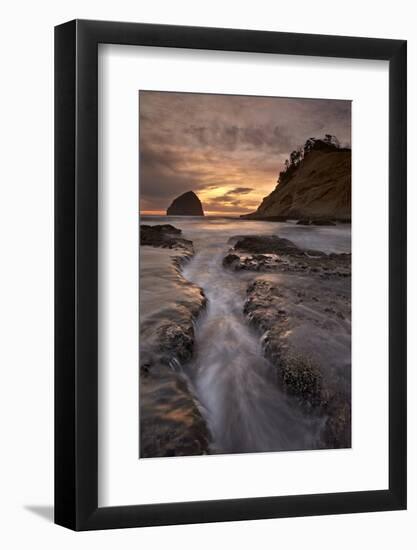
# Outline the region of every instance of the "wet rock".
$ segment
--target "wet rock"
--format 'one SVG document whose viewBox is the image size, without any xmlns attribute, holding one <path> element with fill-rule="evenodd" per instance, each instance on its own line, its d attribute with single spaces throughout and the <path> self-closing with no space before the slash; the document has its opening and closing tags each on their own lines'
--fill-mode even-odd
<svg viewBox="0 0 417 550">
<path fill-rule="evenodd" d="M 310 355 L 299 352 L 296 347 L 285 341 L 285 337 L 282 331 L 283 327 L 279 325 L 281 320 L 277 319 L 271 324 L 271 316 L 267 316 L 268 321 L 265 327 L 265 318 L 259 325 L 268 331 L 263 340 L 264 349 L 266 357 L 271 360 L 276 369 L 279 385 L 287 393 L 298 398 L 303 408 L 308 411 L 322 407 L 323 375 L 317 362 Z M 288 319 L 282 320 L 284 325 L 288 325 Z"/>
<path fill-rule="evenodd" d="M 223 266 L 226 268 L 237 271 L 241 270 L 254 271 L 275 271 L 278 265 L 284 261 L 276 255 L 263 255 L 259 254 L 242 256 L 231 253 L 226 255 L 223 261 Z M 286 269 L 283 265 L 281 269 Z"/>
<path fill-rule="evenodd" d="M 164 262 L 161 266 L 162 273 L 155 282 L 154 293 L 163 290 L 156 285 L 167 283 L 175 289 L 175 299 L 168 301 L 165 309 L 150 310 L 146 315 L 141 315 L 140 333 L 140 457 L 196 455 L 209 453 L 210 433 L 200 411 L 200 406 L 181 371 L 181 366 L 192 358 L 194 347 L 194 322 L 206 306 L 206 298 L 201 288 L 186 280 L 182 275 L 181 267 L 193 254 L 193 243 L 180 237 L 181 231 L 168 224 L 160 226 L 141 226 L 141 244 L 161 248 L 174 249 L 174 254 L 168 250 L 157 254 L 163 254 Z M 146 269 L 146 261 L 143 261 L 141 269 Z"/>
<path fill-rule="evenodd" d="M 345 448 L 350 446 L 350 320 L 350 289 L 343 280 L 324 281 L 303 276 L 288 274 L 285 279 L 258 278 L 248 286 L 244 312 L 250 324 L 259 331 L 265 355 L 275 368 L 278 385 L 288 394 L 296 397 L 303 409 L 311 414 L 321 416 L 325 419 L 322 435 L 322 447 L 327 448 Z M 317 294 L 321 295 L 321 300 L 317 301 Z M 300 293 L 304 297 L 300 303 Z"/>
<path fill-rule="evenodd" d="M 272 235 L 274 236 L 242 236 L 235 244 L 234 249 L 237 251 L 241 251 L 258 254 L 267 253 L 274 253 L 278 254 L 282 253 L 287 254 L 299 255 L 303 254 L 303 251 L 297 247 L 294 243 L 287 239 Z"/>
<path fill-rule="evenodd" d="M 351 409 L 350 402 L 346 401 L 346 395 L 335 392 L 329 395 L 329 399 L 326 406 L 324 408 L 327 418 L 324 429 L 323 439 L 328 447 L 335 448 L 345 448 L 351 446 Z"/>
<path fill-rule="evenodd" d="M 190 391 L 185 379 L 178 373 L 167 370 L 162 377 L 160 373 L 149 373 L 141 376 L 140 385 L 140 403 L 141 407 L 140 422 L 140 456 L 144 458 L 149 457 L 184 456 L 208 454 L 211 437 L 206 424 L 201 414 L 198 403 Z"/>
<path fill-rule="evenodd" d="M 351 272 L 351 254 L 326 254 L 320 251 L 300 248 L 287 239 L 276 236 L 241 236 L 228 240 L 235 245 L 223 259 L 223 267 L 233 270 L 276 272 L 310 274 L 325 279 L 349 277 Z"/>
<path fill-rule="evenodd" d="M 201 289 L 197 287 L 193 290 L 194 297 L 193 301 L 174 302 L 164 310 L 148 317 L 140 326 L 141 352 L 141 364 L 146 364 L 149 371 L 153 365 L 170 367 L 183 364 L 191 359 L 193 354 L 195 336 L 194 323 L 198 316 L 205 307 L 206 299 Z"/>
<path fill-rule="evenodd" d="M 280 372 L 282 380 L 282 384 L 285 388 L 287 392 L 298 397 L 313 406 L 319 405 L 321 400 L 322 378 L 321 373 L 319 369 L 310 358 L 304 356 L 294 353 L 287 353 L 285 358 L 281 362 Z"/>
<path fill-rule="evenodd" d="M 150 246 L 174 249 L 172 248 L 183 250 L 193 254 L 193 242 L 180 237 L 182 231 L 169 224 L 151 226 L 142 224 L 140 227 L 140 244 L 143 246 Z"/>
<path fill-rule="evenodd" d="M 189 315 L 185 315 L 183 319 L 179 322 L 169 321 L 161 323 L 156 330 L 156 339 L 158 343 L 158 348 L 161 353 L 167 356 L 169 363 L 174 359 L 180 363 L 184 363 L 192 357 L 194 341 L 194 329 Z"/>
<path fill-rule="evenodd" d="M 239 263 L 240 259 L 238 255 L 232 253 L 227 255 L 226 255 L 224 259 L 223 260 L 223 265 L 226 267 L 232 267 L 235 263 L 236 265 Z"/>
</svg>

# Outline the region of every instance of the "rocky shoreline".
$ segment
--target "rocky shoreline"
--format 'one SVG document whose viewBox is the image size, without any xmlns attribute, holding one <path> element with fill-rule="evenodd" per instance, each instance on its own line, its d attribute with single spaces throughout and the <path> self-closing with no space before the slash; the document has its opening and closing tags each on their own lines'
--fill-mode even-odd
<svg viewBox="0 0 417 550">
<path fill-rule="evenodd" d="M 337 254 L 302 248 L 287 239 L 274 235 L 237 235 L 229 240 L 231 247 L 223 258 L 223 268 L 229 271 L 245 273 L 243 280 L 247 281 L 246 295 L 241 314 L 259 335 L 264 355 L 272 366 L 277 386 L 293 399 L 307 416 L 319 419 L 322 426 L 317 448 L 346 448 L 351 446 L 350 343 L 350 316 L 351 254 Z M 162 280 L 154 282 L 155 268 L 147 285 L 167 293 L 164 300 L 160 300 L 158 308 L 146 307 L 147 315 L 141 316 L 140 337 L 140 403 L 141 457 L 201 455 L 214 452 L 212 437 L 206 421 L 207 413 L 195 395 L 181 368 L 192 360 L 195 346 L 194 323 L 205 309 L 207 301 L 202 288 L 183 278 L 182 268 L 194 255 L 193 242 L 182 237 L 182 231 L 169 224 L 152 226 L 141 225 L 141 253 L 161 255 L 165 261 L 161 274 Z"/>
<path fill-rule="evenodd" d="M 176 299 L 167 304 L 162 313 L 158 311 L 148 316 L 141 322 L 140 331 L 141 350 L 140 357 L 140 457 L 200 455 L 209 453 L 210 435 L 205 421 L 200 411 L 201 407 L 188 385 L 186 379 L 181 372 L 181 366 L 192 358 L 194 343 L 194 321 L 205 308 L 206 300 L 202 289 L 188 281 L 182 275 L 180 267 L 194 255 L 192 242 L 181 237 L 181 231 L 169 224 L 153 226 L 141 225 L 140 241 L 142 246 L 169 249 L 172 253 L 166 268 L 168 277 L 175 282 Z"/>
<path fill-rule="evenodd" d="M 300 215 L 294 216 L 281 215 L 269 216 L 262 215 L 255 213 L 248 214 L 240 215 L 240 219 L 244 220 L 255 221 L 278 222 L 294 222 L 298 225 L 328 226 L 334 226 L 338 223 L 347 224 L 351 224 L 351 217 L 327 217 L 317 216 L 319 217 L 311 216 L 305 217 L 301 212 Z"/>
<path fill-rule="evenodd" d="M 350 277 L 351 271 L 351 254 L 326 254 L 320 251 L 299 248 L 289 240 L 275 236 L 239 236 L 231 240 L 235 245 L 223 259 L 223 266 L 236 271 L 242 270 L 308 274 L 316 275 L 326 279 L 342 277 Z"/>
<path fill-rule="evenodd" d="M 301 249 L 289 240 L 273 236 L 241 236 L 232 240 L 235 244 L 223 260 L 224 267 L 237 271 L 253 271 L 259 275 L 247 286 L 247 297 L 243 311 L 249 323 L 259 332 L 265 355 L 275 368 L 278 384 L 285 392 L 298 398 L 301 407 L 311 414 L 323 416 L 325 420 L 321 444 L 322 448 L 345 448 L 351 445 L 350 366 L 350 288 L 351 254 L 325 254 L 319 251 Z"/>
</svg>

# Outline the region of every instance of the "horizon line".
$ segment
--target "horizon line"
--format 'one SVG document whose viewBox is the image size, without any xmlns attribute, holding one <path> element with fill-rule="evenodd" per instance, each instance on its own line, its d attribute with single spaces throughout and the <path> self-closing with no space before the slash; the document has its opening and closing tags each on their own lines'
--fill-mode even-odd
<svg viewBox="0 0 417 550">
<path fill-rule="evenodd" d="M 215 211 L 204 211 L 204 216 L 200 217 L 209 216 L 239 216 L 244 215 L 250 212 L 245 212 L 239 211 L 235 212 Z M 158 216 L 173 217 L 167 215 L 165 210 L 154 210 L 152 211 L 149 210 L 145 211 L 139 211 L 140 216 Z"/>
</svg>

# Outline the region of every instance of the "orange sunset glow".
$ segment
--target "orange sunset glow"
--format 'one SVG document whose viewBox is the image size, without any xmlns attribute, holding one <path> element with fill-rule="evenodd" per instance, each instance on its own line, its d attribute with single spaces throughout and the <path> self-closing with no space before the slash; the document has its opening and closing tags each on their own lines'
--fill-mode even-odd
<svg viewBox="0 0 417 550">
<path fill-rule="evenodd" d="M 140 212 L 146 215 L 163 215 L 174 198 L 187 191 L 193 190 L 201 200 L 206 215 L 237 215 L 253 212 L 276 185 L 279 172 L 292 149 L 302 144 L 308 137 L 328 133 L 337 135 L 342 143 L 350 145 L 350 108 L 348 102 L 333 100 L 300 99 L 164 92 L 139 91 L 140 138 L 139 142 L 140 162 Z"/>
</svg>

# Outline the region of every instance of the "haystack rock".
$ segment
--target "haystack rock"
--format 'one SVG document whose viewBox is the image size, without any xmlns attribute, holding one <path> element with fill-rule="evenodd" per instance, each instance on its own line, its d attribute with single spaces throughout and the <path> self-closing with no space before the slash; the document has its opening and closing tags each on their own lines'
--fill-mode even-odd
<svg viewBox="0 0 417 550">
<path fill-rule="evenodd" d="M 192 190 L 181 195 L 173 200 L 172 204 L 168 207 L 167 212 L 167 216 L 204 216 L 203 208 L 201 202 L 198 197 Z"/>
</svg>

